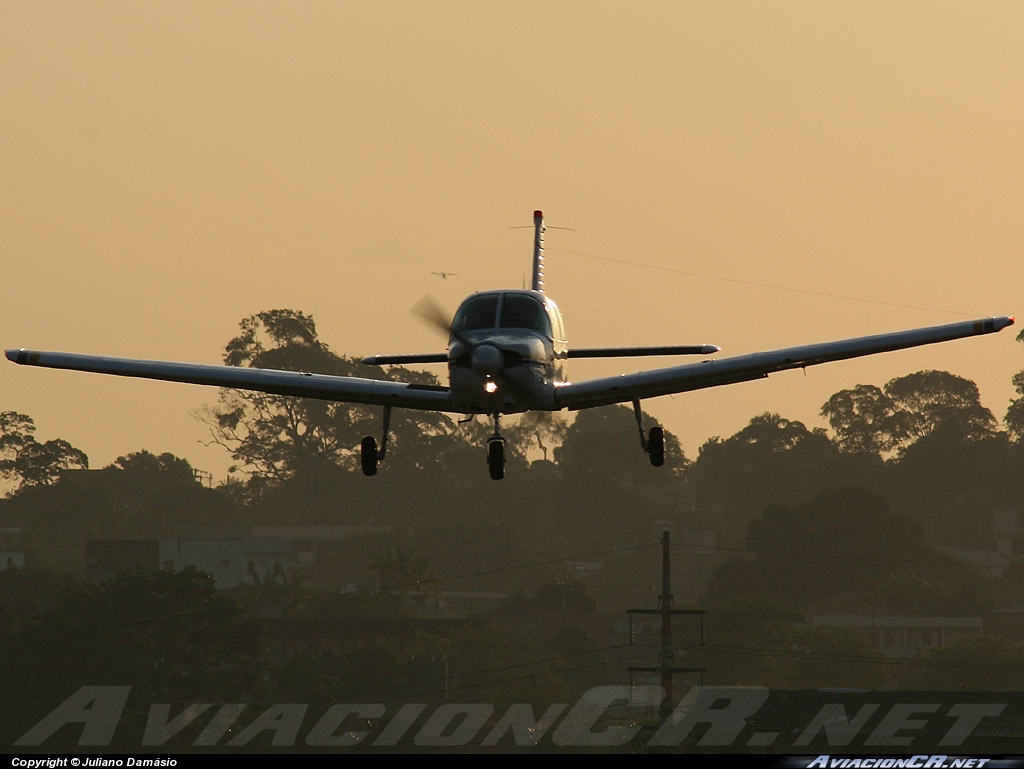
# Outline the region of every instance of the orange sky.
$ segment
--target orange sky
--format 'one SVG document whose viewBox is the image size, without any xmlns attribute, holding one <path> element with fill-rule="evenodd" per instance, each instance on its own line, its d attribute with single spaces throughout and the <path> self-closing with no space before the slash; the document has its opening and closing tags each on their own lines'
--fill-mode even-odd
<svg viewBox="0 0 1024 769">
<path fill-rule="evenodd" d="M 311 313 L 332 349 L 349 355 L 440 350 L 444 342 L 407 311 L 428 290 L 451 309 L 471 290 L 522 285 L 531 251 L 530 212 L 544 208 L 548 223 L 576 231 L 548 231 L 547 289 L 564 311 L 571 343 L 580 346 L 714 342 L 731 354 L 998 314 L 1023 313 L 1024 105 L 1024 5 L 1013 2 L 594 2 L 256 2 L 6 1 L 0 5 L 0 242 L 6 287 L 0 313 L 1 345 L 215 363 L 243 316 L 283 306 Z M 203 447 L 204 427 L 190 412 L 217 397 L 209 388 L 0 365 L 0 408 L 32 415 L 42 438 L 65 437 L 100 466 L 134 450 L 172 451 L 221 479 L 231 459 L 220 449 Z M 836 391 L 933 367 L 976 380 L 984 402 L 1000 419 L 1013 393 L 1010 378 L 1024 366 L 1017 327 L 998 335 L 776 375 L 769 380 L 645 402 L 645 408 L 681 438 L 690 457 L 710 435 L 730 436 L 766 409 L 818 427 L 820 405 Z M 574 362 L 574 379 L 644 367 L 645 361 Z M 459 273 L 445 282 L 430 273 L 442 270 Z"/>
</svg>

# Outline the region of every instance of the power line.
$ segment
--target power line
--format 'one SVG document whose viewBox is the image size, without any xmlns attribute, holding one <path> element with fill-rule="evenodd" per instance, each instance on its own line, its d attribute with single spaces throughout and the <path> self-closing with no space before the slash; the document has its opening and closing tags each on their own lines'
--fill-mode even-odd
<svg viewBox="0 0 1024 769">
<path fill-rule="evenodd" d="M 752 281 L 690 271 L 664 266 L 647 264 L 628 260 L 602 256 L 564 249 L 548 248 L 547 250 L 631 266 L 684 275 L 709 280 L 713 280 L 748 286 L 829 298 L 930 312 L 934 312 L 974 318 L 975 313 L 968 313 L 941 308 L 927 307 L 826 292 Z"/>
<path fill-rule="evenodd" d="M 852 555 L 837 553 L 824 553 L 793 550 L 746 548 L 709 545 L 700 545 L 700 549 L 729 553 L 763 555 L 780 555 L 789 558 L 799 558 L 838 561 L 873 563 L 887 563 L 926 566 L 932 566 L 988 570 L 1011 571 L 1024 569 L 1024 566 L 1007 565 L 1001 566 L 974 565 L 957 559 L 941 560 L 932 560 L 908 558 L 883 557 L 863 555 Z M 671 547 L 693 549 L 694 545 L 674 545 Z"/>
</svg>

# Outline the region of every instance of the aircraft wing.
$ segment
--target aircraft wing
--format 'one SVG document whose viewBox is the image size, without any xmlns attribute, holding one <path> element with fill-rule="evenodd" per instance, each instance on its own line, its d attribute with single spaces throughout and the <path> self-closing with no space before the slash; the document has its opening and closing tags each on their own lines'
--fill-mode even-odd
<svg viewBox="0 0 1024 769">
<path fill-rule="evenodd" d="M 555 390 L 555 402 L 559 407 L 573 410 L 618 403 L 763 378 L 775 372 L 1000 331 L 1015 322 L 1013 316 L 1002 316 L 924 328 L 800 346 L 681 365 L 653 370 L 564 384 Z"/>
<path fill-rule="evenodd" d="M 241 389 L 273 394 L 426 410 L 451 411 L 450 388 L 372 379 L 241 367 L 118 358 L 80 354 L 9 349 L 5 357 L 18 364 Z"/>
</svg>

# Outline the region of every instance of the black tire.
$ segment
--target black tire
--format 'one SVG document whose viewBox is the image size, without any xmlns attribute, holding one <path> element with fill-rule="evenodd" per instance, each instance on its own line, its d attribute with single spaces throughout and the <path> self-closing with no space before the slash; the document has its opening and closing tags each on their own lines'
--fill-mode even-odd
<svg viewBox="0 0 1024 769">
<path fill-rule="evenodd" d="M 361 464 L 364 475 L 368 476 L 372 476 L 376 475 L 378 462 L 377 455 L 377 446 L 374 436 L 367 436 L 362 439 L 361 446 Z"/>
<path fill-rule="evenodd" d="M 490 476 L 491 480 L 499 480 L 503 479 L 505 462 L 504 442 L 500 440 L 493 440 L 488 443 L 487 448 L 487 458 Z"/>
<path fill-rule="evenodd" d="M 649 432 L 648 447 L 649 458 L 652 466 L 659 467 L 664 464 L 665 454 L 664 431 L 662 427 L 652 427 Z"/>
</svg>

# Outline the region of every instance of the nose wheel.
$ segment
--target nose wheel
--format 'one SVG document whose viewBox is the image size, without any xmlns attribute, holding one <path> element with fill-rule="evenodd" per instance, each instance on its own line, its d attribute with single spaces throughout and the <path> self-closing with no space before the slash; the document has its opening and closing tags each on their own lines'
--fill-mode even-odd
<svg viewBox="0 0 1024 769">
<path fill-rule="evenodd" d="M 504 477 L 505 457 L 505 444 L 504 439 L 499 436 L 489 439 L 487 445 L 487 459 L 490 476 L 492 480 L 500 480 Z"/>
<path fill-rule="evenodd" d="M 487 461 L 491 480 L 500 480 L 504 478 L 505 458 L 505 442 L 500 433 L 499 414 L 494 414 L 494 434 L 487 440 Z"/>
</svg>

